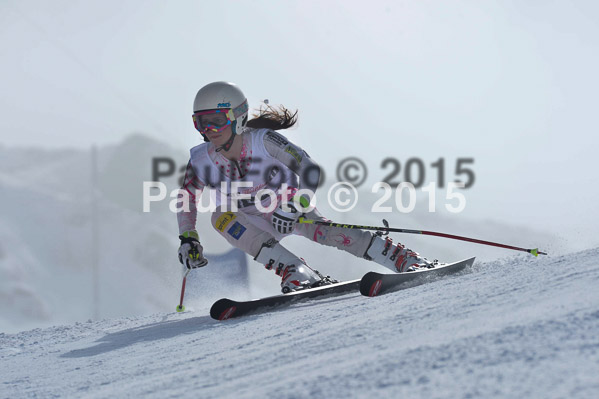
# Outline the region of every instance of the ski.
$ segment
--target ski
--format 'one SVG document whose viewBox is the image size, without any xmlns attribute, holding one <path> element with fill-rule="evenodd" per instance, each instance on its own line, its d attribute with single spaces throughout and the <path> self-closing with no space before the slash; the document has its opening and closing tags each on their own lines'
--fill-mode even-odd
<svg viewBox="0 0 599 399">
<path fill-rule="evenodd" d="M 251 313 L 257 313 L 264 311 L 289 305 L 300 300 L 314 298 L 343 294 L 348 292 L 355 291 L 359 288 L 361 279 L 357 279 L 323 286 L 315 288 L 301 290 L 290 293 L 246 301 L 237 301 L 226 298 L 220 299 L 213 304 L 210 310 L 210 314 L 213 319 L 222 320 L 238 317 Z"/>
<path fill-rule="evenodd" d="M 434 278 L 456 273 L 472 265 L 475 259 L 474 257 L 453 263 L 439 265 L 434 268 L 411 272 L 392 274 L 385 274 L 374 272 L 367 273 L 361 279 L 342 282 L 294 292 L 246 301 L 237 301 L 227 298 L 223 298 L 215 302 L 210 309 L 210 316 L 216 320 L 224 320 L 243 316 L 250 313 L 254 314 L 267 311 L 286 306 L 301 300 L 344 294 L 359 289 L 362 295 L 369 296 L 374 296 L 397 290 L 411 287 L 425 283 Z"/>
<path fill-rule="evenodd" d="M 448 264 L 442 264 L 433 268 L 403 273 L 386 274 L 375 272 L 369 272 L 362 277 L 360 285 L 360 291 L 362 295 L 371 297 L 394 291 L 419 285 L 427 282 L 434 278 L 451 274 L 456 273 L 470 266 L 474 263 L 475 257 Z"/>
</svg>

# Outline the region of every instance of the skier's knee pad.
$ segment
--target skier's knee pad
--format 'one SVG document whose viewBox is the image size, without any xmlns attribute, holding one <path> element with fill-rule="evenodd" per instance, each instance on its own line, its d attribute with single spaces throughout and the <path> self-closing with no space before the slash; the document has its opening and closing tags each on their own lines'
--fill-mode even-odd
<svg viewBox="0 0 599 399">
<path fill-rule="evenodd" d="M 220 233 L 223 234 L 234 225 L 234 222 L 237 218 L 236 214 L 232 212 L 221 212 L 217 210 L 212 214 L 211 219 L 212 226 Z"/>
</svg>

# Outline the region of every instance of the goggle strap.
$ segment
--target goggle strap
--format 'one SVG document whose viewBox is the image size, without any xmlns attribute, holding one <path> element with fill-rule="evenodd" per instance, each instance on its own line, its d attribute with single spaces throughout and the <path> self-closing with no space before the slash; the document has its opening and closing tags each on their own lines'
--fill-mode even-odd
<svg viewBox="0 0 599 399">
<path fill-rule="evenodd" d="M 233 109 L 233 113 L 234 117 L 233 119 L 236 119 L 243 114 L 249 111 L 247 110 L 249 109 L 247 99 L 244 102 L 237 107 Z"/>
</svg>

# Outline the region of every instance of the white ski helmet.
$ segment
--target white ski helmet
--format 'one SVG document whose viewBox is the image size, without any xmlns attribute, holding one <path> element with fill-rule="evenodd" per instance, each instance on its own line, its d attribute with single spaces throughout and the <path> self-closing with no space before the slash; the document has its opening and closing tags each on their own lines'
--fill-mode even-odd
<svg viewBox="0 0 599 399">
<path fill-rule="evenodd" d="M 244 94 L 236 84 L 229 82 L 220 81 L 211 83 L 201 88 L 197 93 L 193 104 L 194 120 L 196 128 L 201 132 L 198 118 L 195 116 L 208 111 L 224 111 L 232 126 L 233 135 L 244 133 L 248 119 L 248 103 Z"/>
</svg>

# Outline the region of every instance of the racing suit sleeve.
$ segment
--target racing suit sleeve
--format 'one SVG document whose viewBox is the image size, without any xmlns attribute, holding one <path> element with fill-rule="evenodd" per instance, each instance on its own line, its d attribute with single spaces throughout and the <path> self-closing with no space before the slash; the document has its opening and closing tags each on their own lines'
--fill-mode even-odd
<svg viewBox="0 0 599 399">
<path fill-rule="evenodd" d="M 183 182 L 178 194 L 178 199 L 177 208 L 178 206 L 177 218 L 179 229 L 179 234 L 182 234 L 183 232 L 196 230 L 197 213 L 196 198 L 199 198 L 205 186 L 198 178 L 193 170 L 190 162 L 188 162 Z"/>
<path fill-rule="evenodd" d="M 299 189 L 305 189 L 309 190 L 314 194 L 318 186 L 320 175 L 320 168 L 309 156 L 302 148 L 288 141 L 284 136 L 274 131 L 268 131 L 264 137 L 264 144 L 267 152 L 274 158 L 278 160 L 299 176 Z M 311 199 L 303 194 L 303 198 Z"/>
</svg>

